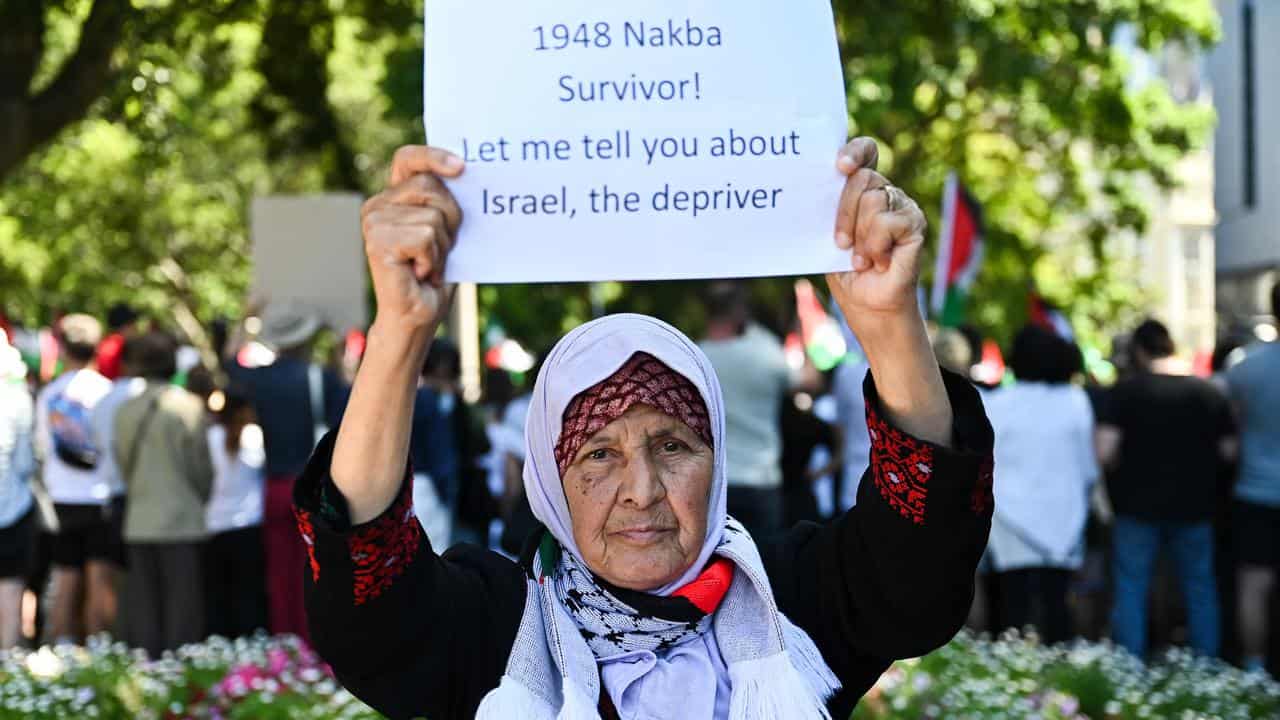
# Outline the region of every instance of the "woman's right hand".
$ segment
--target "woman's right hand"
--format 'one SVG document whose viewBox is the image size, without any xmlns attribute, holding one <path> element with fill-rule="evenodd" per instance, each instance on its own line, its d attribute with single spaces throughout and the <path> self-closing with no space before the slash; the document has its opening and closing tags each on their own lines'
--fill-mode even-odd
<svg viewBox="0 0 1280 720">
<path fill-rule="evenodd" d="M 352 522 L 358 524 L 374 519 L 391 505 L 401 488 L 407 462 L 415 393 L 432 336 L 448 309 L 450 293 L 444 282 L 446 260 L 461 222 L 461 209 L 440 178 L 455 178 L 464 170 L 461 159 L 443 150 L 424 146 L 406 146 L 395 152 L 388 188 L 367 201 L 362 208 L 362 231 L 377 304 L 375 320 L 369 330 L 367 346 L 337 436 L 330 467 L 331 477 L 346 499 Z"/>
<path fill-rule="evenodd" d="M 451 293 L 444 283 L 445 264 L 462 221 L 461 208 L 440 178 L 457 178 L 465 169 L 462 159 L 442 149 L 427 146 L 412 145 L 402 147 L 394 154 L 388 187 L 364 203 L 361 213 L 363 238 L 377 303 L 375 323 L 394 326 L 411 332 L 429 330 L 428 338 L 447 310 Z"/>
</svg>

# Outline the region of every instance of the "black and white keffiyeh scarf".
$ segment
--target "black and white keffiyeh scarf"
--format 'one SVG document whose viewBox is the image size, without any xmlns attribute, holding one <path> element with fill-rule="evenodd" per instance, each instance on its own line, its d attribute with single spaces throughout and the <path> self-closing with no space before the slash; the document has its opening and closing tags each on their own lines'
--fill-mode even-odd
<svg viewBox="0 0 1280 720">
<path fill-rule="evenodd" d="M 732 582 L 715 612 L 673 619 L 659 616 L 677 608 L 662 597 L 646 611 L 620 599 L 618 589 L 607 589 L 548 534 L 533 562 L 538 576 L 529 580 L 526 608 L 507 669 L 498 688 L 486 695 L 476 716 L 484 720 L 515 717 L 566 720 L 599 720 L 600 693 L 606 692 L 621 717 L 667 718 L 704 717 L 720 720 L 777 720 L 829 718 L 824 702 L 841 686 L 807 633 L 790 622 L 776 607 L 756 546 L 741 525 L 730 518 L 715 556 L 732 561 Z M 645 650 L 654 654 L 657 665 L 640 679 L 640 698 L 631 695 L 631 685 L 612 681 L 614 670 Z M 729 688 L 727 705 L 717 703 L 716 693 L 721 686 Z M 662 658 L 682 654 L 681 665 L 666 667 Z"/>
<path fill-rule="evenodd" d="M 583 564 L 570 553 L 561 553 L 558 571 L 553 581 L 558 599 L 572 618 L 596 659 L 602 659 L 638 650 L 660 653 L 689 641 L 697 639 L 710 628 L 713 617 L 686 603 L 683 608 L 672 602 L 656 603 L 642 609 L 639 603 L 629 604 L 619 597 L 622 593 L 604 587 Z M 686 620 L 668 619 L 681 614 L 686 614 Z M 659 604 L 667 606 L 660 608 L 652 607 Z M 667 598 L 654 598 L 660 602 Z"/>
</svg>

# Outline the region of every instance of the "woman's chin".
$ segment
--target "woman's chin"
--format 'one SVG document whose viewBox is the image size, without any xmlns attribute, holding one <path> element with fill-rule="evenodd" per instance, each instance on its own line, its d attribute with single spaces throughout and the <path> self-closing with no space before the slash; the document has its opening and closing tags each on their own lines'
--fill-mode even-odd
<svg viewBox="0 0 1280 720">
<path fill-rule="evenodd" d="M 613 577 L 605 574 L 600 575 L 616 586 L 635 591 L 648 592 L 662 587 L 678 579 L 690 564 L 681 558 L 671 557 L 655 558 L 647 554 L 645 556 L 622 558 L 617 567 L 626 569 L 624 573 Z"/>
</svg>

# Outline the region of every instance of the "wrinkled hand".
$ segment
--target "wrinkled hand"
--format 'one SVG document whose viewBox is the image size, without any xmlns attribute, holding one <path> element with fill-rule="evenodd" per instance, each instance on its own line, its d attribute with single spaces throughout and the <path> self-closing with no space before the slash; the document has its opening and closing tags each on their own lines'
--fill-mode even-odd
<svg viewBox="0 0 1280 720">
<path fill-rule="evenodd" d="M 908 312 L 917 313 L 916 290 L 927 222 L 918 205 L 901 190 L 889 187 L 889 182 L 875 171 L 878 160 L 878 149 L 873 139 L 862 137 L 850 141 L 837 155 L 837 168 L 848 177 L 841 198 L 836 225 L 836 242 L 839 247 L 851 251 L 851 271 L 827 274 L 828 288 L 852 324 L 869 316 L 898 316 Z M 895 207 L 889 207 L 892 195 Z"/>
<path fill-rule="evenodd" d="M 387 189 L 365 202 L 361 212 L 363 238 L 377 303 L 377 320 L 421 330 L 433 327 L 447 311 L 452 292 L 444 283 L 445 264 L 462 221 L 461 208 L 440 178 L 455 178 L 463 172 L 463 163 L 460 158 L 442 149 L 425 146 L 403 146 L 395 153 Z"/>
</svg>

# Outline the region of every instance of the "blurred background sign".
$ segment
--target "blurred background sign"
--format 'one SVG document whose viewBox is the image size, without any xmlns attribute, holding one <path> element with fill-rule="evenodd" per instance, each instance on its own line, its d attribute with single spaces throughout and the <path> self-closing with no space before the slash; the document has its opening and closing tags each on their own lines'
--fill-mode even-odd
<svg viewBox="0 0 1280 720">
<path fill-rule="evenodd" d="M 339 332 L 355 327 L 363 328 L 369 321 L 367 302 L 367 276 L 359 225 L 361 197 L 353 192 L 314 195 L 257 197 L 253 200 L 250 218 L 253 268 L 251 296 L 265 298 L 271 302 L 294 301 L 320 313 L 325 323 Z"/>
</svg>

